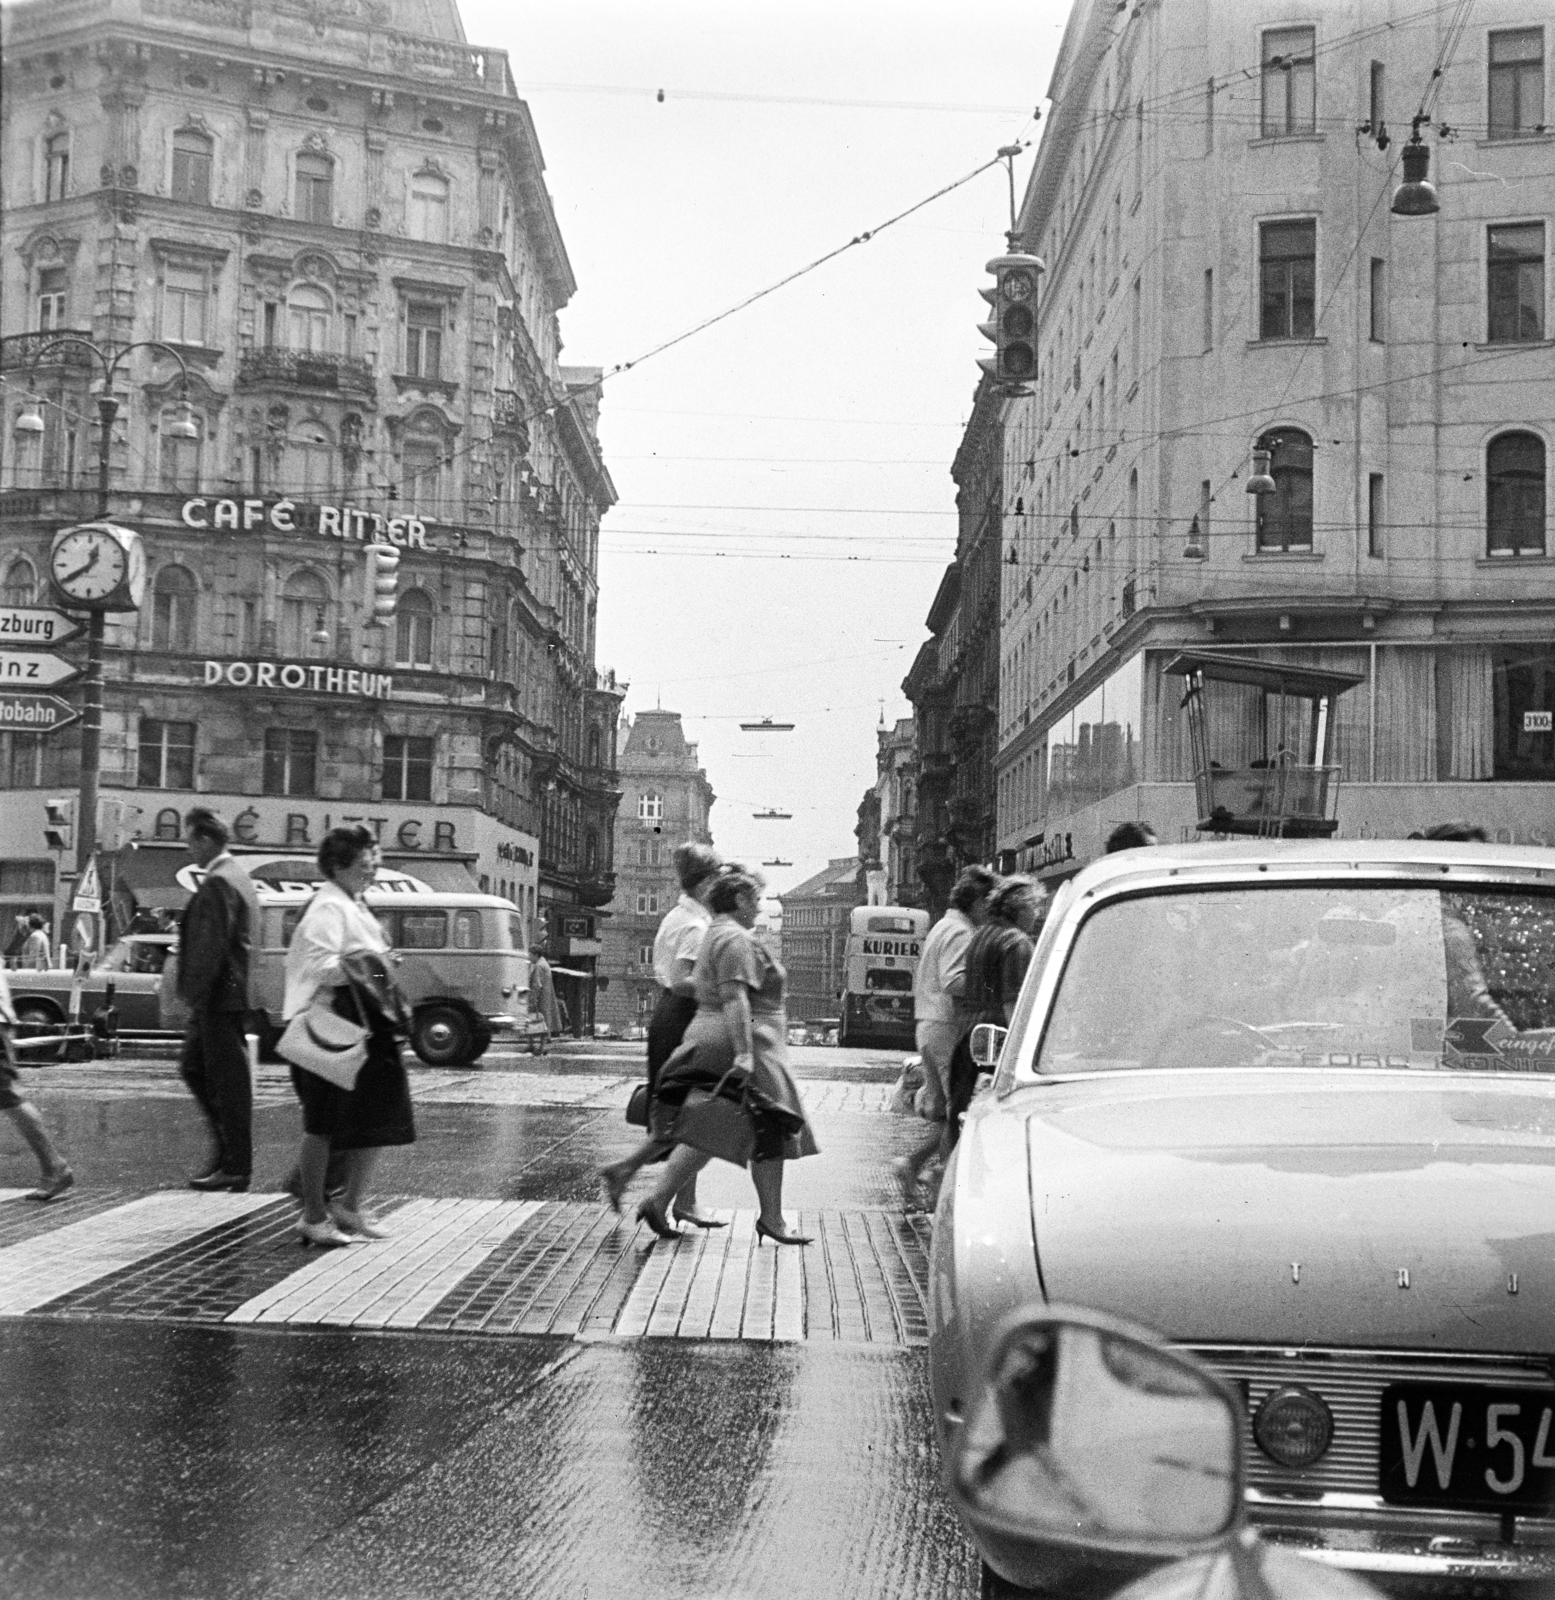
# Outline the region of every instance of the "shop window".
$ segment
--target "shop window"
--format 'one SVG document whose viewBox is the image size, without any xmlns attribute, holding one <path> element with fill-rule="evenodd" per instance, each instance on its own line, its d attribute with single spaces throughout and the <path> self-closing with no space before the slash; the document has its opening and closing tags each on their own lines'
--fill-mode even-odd
<svg viewBox="0 0 1555 1600">
<path fill-rule="evenodd" d="M 1313 338 L 1315 331 L 1315 284 L 1316 220 L 1268 222 L 1260 226 L 1260 339 Z"/>
<path fill-rule="evenodd" d="M 50 202 L 65 199 L 68 187 L 70 164 L 70 135 L 66 132 L 59 132 L 47 137 L 44 146 L 45 172 L 45 201 Z"/>
<path fill-rule="evenodd" d="M 189 722 L 174 722 L 142 717 L 139 724 L 138 785 L 143 788 L 192 790 L 194 786 L 195 723 Z"/>
<path fill-rule="evenodd" d="M 1490 649 L 1493 675 L 1494 778 L 1498 780 L 1535 780 L 1548 782 L 1555 778 L 1555 658 L 1555 649 L 1546 643 Z"/>
<path fill-rule="evenodd" d="M 333 161 L 323 155 L 312 153 L 301 153 L 295 158 L 296 214 L 299 219 L 315 223 L 328 224 L 332 222 Z"/>
<path fill-rule="evenodd" d="M 1488 231 L 1487 264 L 1488 338 L 1491 343 L 1538 342 L 1545 337 L 1545 263 L 1544 224 L 1537 222 L 1489 227 Z"/>
<path fill-rule="evenodd" d="M 57 332 L 67 327 L 67 277 L 65 267 L 52 267 L 40 270 L 38 282 L 38 304 L 37 327 L 40 332 Z"/>
<path fill-rule="evenodd" d="M 318 747 L 318 734 L 312 729 L 273 728 L 265 730 L 263 790 L 266 795 L 303 797 L 315 795 Z"/>
<path fill-rule="evenodd" d="M 1514 138 L 1544 131 L 1544 90 L 1543 29 L 1535 27 L 1493 32 L 1489 35 L 1489 133 L 1492 138 Z"/>
<path fill-rule="evenodd" d="M 435 741 L 434 737 L 406 736 L 386 734 L 383 741 L 382 798 L 386 800 L 417 801 L 430 801 L 432 796 L 432 773 L 435 756 Z"/>
<path fill-rule="evenodd" d="M 1255 496 L 1257 506 L 1257 547 L 1259 551 L 1311 550 L 1313 534 L 1313 451 L 1311 438 L 1298 430 L 1283 429 L 1259 437 L 1256 448 L 1271 453 L 1271 473 L 1277 486 L 1274 493 Z"/>
<path fill-rule="evenodd" d="M 197 585 L 193 576 L 185 567 L 173 565 L 162 568 L 157 577 L 152 599 L 152 649 L 188 653 L 194 648 L 197 599 Z"/>
<path fill-rule="evenodd" d="M 1261 133 L 1265 138 L 1312 133 L 1315 129 L 1315 29 L 1307 27 L 1266 30 L 1262 36 L 1262 102 Z"/>
<path fill-rule="evenodd" d="M 1487 553 L 1492 557 L 1543 556 L 1546 551 L 1546 453 L 1543 439 L 1529 431 L 1504 434 L 1492 441 L 1487 452 L 1486 468 L 1487 488 Z"/>
<path fill-rule="evenodd" d="M 281 654 L 286 657 L 305 659 L 315 653 L 312 637 L 322 622 L 327 626 L 327 612 L 330 601 L 328 587 L 321 576 L 308 568 L 294 573 L 288 578 L 282 594 L 279 645 Z"/>
<path fill-rule="evenodd" d="M 172 194 L 174 200 L 203 205 L 210 205 L 213 156 L 213 140 L 191 128 L 175 132 L 173 143 Z"/>
<path fill-rule="evenodd" d="M 396 639 L 395 666 L 407 668 L 430 668 L 432 664 L 433 633 L 435 612 L 433 602 L 425 592 L 419 589 L 411 589 L 398 597 L 395 612 Z"/>
</svg>

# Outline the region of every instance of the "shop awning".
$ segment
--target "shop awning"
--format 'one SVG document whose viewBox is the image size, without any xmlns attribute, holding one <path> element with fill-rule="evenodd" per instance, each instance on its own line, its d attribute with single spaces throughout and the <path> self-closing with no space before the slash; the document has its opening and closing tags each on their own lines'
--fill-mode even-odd
<svg viewBox="0 0 1555 1600">
<path fill-rule="evenodd" d="M 104 876 L 110 886 L 110 893 L 119 888 L 127 889 L 140 909 L 182 909 L 190 898 L 190 891 L 177 881 L 177 873 L 191 862 L 187 852 L 180 844 L 163 848 L 151 846 L 130 847 L 104 858 Z"/>
</svg>

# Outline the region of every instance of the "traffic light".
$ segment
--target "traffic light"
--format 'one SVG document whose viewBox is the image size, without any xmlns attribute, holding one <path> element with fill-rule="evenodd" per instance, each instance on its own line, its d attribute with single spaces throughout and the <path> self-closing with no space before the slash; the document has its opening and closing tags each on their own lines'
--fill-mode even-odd
<svg viewBox="0 0 1555 1600">
<path fill-rule="evenodd" d="M 981 333 L 995 344 L 995 354 L 979 359 L 978 365 L 1000 384 L 1023 385 L 1035 379 L 1037 372 L 1037 279 L 1046 268 L 1040 257 L 1018 253 L 989 260 L 987 270 L 996 276 L 996 287 L 979 291 L 994 310 L 991 320 L 978 326 Z"/>
<path fill-rule="evenodd" d="M 139 827 L 143 809 L 122 799 L 103 797 L 98 801 L 97 847 L 99 851 L 111 853 L 121 850 L 133 840 Z"/>
<path fill-rule="evenodd" d="M 74 850 L 77 803 L 76 798 L 57 798 L 45 800 L 46 819 L 44 832 L 47 847 L 51 850 L 69 853 Z"/>
<path fill-rule="evenodd" d="M 401 557 L 398 549 L 388 544 L 371 544 L 366 551 L 368 585 L 370 605 L 369 625 L 383 626 L 394 616 L 397 594 L 397 571 Z"/>
</svg>

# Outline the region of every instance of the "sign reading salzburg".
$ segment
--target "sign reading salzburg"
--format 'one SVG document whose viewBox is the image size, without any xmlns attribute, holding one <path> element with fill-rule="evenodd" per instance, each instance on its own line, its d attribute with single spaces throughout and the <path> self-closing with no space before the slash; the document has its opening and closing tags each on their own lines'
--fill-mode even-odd
<svg viewBox="0 0 1555 1600">
<path fill-rule="evenodd" d="M 0 606 L 0 648 L 10 648 L 20 645 L 61 644 L 78 636 L 84 630 L 80 621 L 52 608 L 12 606 Z"/>
<path fill-rule="evenodd" d="M 299 504 L 286 497 L 279 500 L 193 497 L 182 503 L 181 519 L 189 528 L 253 532 L 266 526 L 281 532 L 301 532 L 365 543 L 387 543 L 404 548 L 427 549 L 427 526 L 424 520 L 413 516 L 390 518 L 354 507 Z"/>
</svg>

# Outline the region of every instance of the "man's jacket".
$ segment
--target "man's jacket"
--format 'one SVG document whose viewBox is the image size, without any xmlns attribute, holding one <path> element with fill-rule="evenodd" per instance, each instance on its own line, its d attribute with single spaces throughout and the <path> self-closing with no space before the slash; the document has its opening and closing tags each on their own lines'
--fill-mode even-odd
<svg viewBox="0 0 1555 1600">
<path fill-rule="evenodd" d="M 257 972 L 253 954 L 260 935 L 260 906 L 250 877 L 229 853 L 214 860 L 181 918 L 178 963 L 178 992 L 193 1007 L 214 1011 L 233 1012 L 260 1009 L 256 989 Z"/>
</svg>

